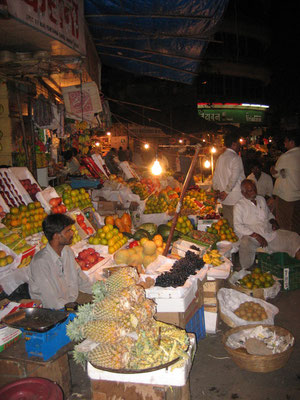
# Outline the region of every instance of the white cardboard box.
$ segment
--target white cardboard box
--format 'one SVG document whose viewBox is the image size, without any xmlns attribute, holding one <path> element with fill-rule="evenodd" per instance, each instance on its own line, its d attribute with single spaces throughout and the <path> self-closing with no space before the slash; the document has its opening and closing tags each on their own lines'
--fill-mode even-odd
<svg viewBox="0 0 300 400">
<path fill-rule="evenodd" d="M 146 384 L 168 385 L 173 386 L 184 386 L 187 381 L 191 367 L 196 348 L 195 334 L 189 334 L 190 340 L 190 346 L 187 352 L 189 356 L 182 366 L 175 368 L 176 364 L 167 368 L 160 369 L 151 372 L 129 373 L 130 374 L 122 373 L 114 373 L 95 368 L 88 361 L 87 366 L 87 372 L 90 379 L 122 382 Z"/>
<path fill-rule="evenodd" d="M 218 317 L 218 313 L 204 311 L 206 333 L 216 333 L 217 329 Z"/>
</svg>

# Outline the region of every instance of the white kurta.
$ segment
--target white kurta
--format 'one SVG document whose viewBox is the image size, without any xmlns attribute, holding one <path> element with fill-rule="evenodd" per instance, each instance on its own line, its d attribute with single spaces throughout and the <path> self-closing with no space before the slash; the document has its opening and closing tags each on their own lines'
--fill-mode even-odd
<svg viewBox="0 0 300 400">
<path fill-rule="evenodd" d="M 261 175 L 259 179 L 257 180 L 254 174 L 252 173 L 246 178 L 249 179 L 255 182 L 257 189 L 257 194 L 264 197 L 267 196 L 271 197 L 273 193 L 273 184 L 272 177 L 269 175 L 261 171 Z"/>
<path fill-rule="evenodd" d="M 233 150 L 227 148 L 224 153 L 220 155 L 216 163 L 216 167 L 214 173 L 212 181 L 213 185 L 213 189 L 218 190 L 221 192 L 225 191 L 228 195 L 224 201 L 222 201 L 222 204 L 227 205 L 234 205 L 242 196 L 241 192 L 240 185 L 243 179 L 245 179 L 244 169 L 241 157 Z"/>
</svg>

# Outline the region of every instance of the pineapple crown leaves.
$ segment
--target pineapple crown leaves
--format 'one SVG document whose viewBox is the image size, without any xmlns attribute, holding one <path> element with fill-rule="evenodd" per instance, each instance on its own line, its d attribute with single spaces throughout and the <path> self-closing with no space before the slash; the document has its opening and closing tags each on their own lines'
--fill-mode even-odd
<svg viewBox="0 0 300 400">
<path fill-rule="evenodd" d="M 93 304 L 84 304 L 86 305 L 79 306 L 75 318 L 67 324 L 66 328 L 66 332 L 70 339 L 77 342 L 78 341 L 82 340 L 84 338 L 82 328 L 85 324 L 94 319 L 93 312 L 92 313 L 93 308 Z"/>
<path fill-rule="evenodd" d="M 81 352 L 75 349 L 72 352 L 73 358 L 76 363 L 81 365 L 84 369 L 85 371 L 86 367 L 86 362 L 88 358 L 88 352 Z"/>
<path fill-rule="evenodd" d="M 107 293 L 107 289 L 105 283 L 102 281 L 97 281 L 93 284 L 92 288 L 92 292 L 94 297 L 93 301 L 96 302 L 98 302 L 102 300 L 106 297 Z"/>
</svg>

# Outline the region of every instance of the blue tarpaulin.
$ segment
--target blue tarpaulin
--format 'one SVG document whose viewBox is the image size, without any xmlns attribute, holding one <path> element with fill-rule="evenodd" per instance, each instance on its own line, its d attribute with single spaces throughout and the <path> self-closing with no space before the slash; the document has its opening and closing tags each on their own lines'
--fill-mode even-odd
<svg viewBox="0 0 300 400">
<path fill-rule="evenodd" d="M 185 83 L 192 84 L 197 76 L 199 65 L 205 53 L 207 46 L 223 15 L 229 0 L 84 0 L 85 10 L 85 17 L 101 61 L 105 65 L 135 74 L 148 76 Z"/>
</svg>

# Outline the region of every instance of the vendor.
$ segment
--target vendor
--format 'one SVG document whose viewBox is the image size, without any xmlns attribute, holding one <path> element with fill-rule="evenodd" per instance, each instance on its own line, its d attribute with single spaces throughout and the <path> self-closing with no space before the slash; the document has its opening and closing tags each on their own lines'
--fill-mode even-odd
<svg viewBox="0 0 300 400">
<path fill-rule="evenodd" d="M 119 166 L 120 161 L 118 158 L 116 149 L 112 147 L 109 151 L 104 158 L 105 159 L 105 163 L 107 167 L 111 174 L 114 174 L 118 175 L 120 172 Z"/>
<path fill-rule="evenodd" d="M 47 245 L 34 256 L 30 264 L 29 275 L 29 292 L 32 299 L 40 299 L 44 308 L 59 309 L 63 308 L 68 302 L 78 302 L 79 304 L 92 301 L 92 285 L 88 278 L 84 273 L 76 262 L 72 249 L 68 245 L 72 243 L 73 233 L 72 226 L 74 223 L 73 219 L 64 214 L 51 214 L 46 217 L 42 224 L 44 233 L 48 241 Z"/>
<path fill-rule="evenodd" d="M 63 174 L 66 175 L 80 175 L 80 164 L 78 160 L 74 155 L 73 150 L 69 150 L 64 153 L 64 158 L 66 162 L 66 166 L 63 171 Z"/>
<path fill-rule="evenodd" d="M 300 260 L 300 237 L 297 233 L 280 229 L 274 217 L 270 211 L 264 198 L 257 195 L 257 189 L 255 184 L 252 180 L 246 179 L 241 182 L 241 192 L 243 197 L 235 204 L 233 213 L 234 225 L 234 229 L 240 240 L 239 253 L 240 265 L 244 270 L 252 266 L 254 262 L 256 250 L 260 247 L 266 248 L 266 251 L 271 253 L 276 252 L 286 252 L 292 257 Z"/>
</svg>

